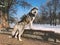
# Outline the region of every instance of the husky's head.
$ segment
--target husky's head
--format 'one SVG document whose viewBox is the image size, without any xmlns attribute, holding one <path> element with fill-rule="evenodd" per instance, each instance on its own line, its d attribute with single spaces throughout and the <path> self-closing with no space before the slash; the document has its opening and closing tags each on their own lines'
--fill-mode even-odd
<svg viewBox="0 0 60 45">
<path fill-rule="evenodd" d="M 39 14 L 38 13 L 38 8 L 35 7 L 31 9 L 31 13 L 35 15 Z"/>
</svg>

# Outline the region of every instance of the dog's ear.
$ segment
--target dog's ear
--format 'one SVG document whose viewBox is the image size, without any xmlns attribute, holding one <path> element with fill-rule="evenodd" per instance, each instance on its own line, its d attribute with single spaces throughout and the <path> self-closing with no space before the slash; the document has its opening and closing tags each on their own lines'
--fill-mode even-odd
<svg viewBox="0 0 60 45">
<path fill-rule="evenodd" d="M 35 10 L 39 10 L 37 9 L 39 8 L 35 7 L 31 9 L 31 11 Z"/>
</svg>

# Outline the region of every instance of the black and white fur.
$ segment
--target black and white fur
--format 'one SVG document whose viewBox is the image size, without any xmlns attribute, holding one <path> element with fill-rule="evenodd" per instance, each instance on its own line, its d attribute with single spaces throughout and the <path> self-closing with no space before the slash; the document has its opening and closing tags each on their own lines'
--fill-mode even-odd
<svg viewBox="0 0 60 45">
<path fill-rule="evenodd" d="M 25 15 L 26 16 L 21 19 L 21 21 L 20 21 L 14 26 L 14 30 L 12 31 L 12 36 L 14 36 L 15 38 L 17 38 L 17 34 L 19 39 L 19 41 L 23 41 L 21 40 L 21 35 L 23 34 L 25 25 L 29 24 L 31 29 L 32 28 L 32 24 L 37 14 L 38 14 L 38 9 L 35 7 L 31 9 L 31 11 L 27 15 Z M 19 35 L 18 34 L 19 34 Z"/>
</svg>

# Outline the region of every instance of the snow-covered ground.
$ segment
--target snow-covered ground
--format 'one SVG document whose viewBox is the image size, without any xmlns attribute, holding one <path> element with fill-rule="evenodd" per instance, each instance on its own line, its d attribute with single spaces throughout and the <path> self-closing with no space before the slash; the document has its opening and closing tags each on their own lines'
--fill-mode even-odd
<svg viewBox="0 0 60 45">
<path fill-rule="evenodd" d="M 60 25 L 52 26 L 54 25 L 46 24 L 33 24 L 32 29 L 37 30 L 49 31 L 54 31 L 56 33 L 60 33 Z M 28 25 L 25 29 L 30 29 Z"/>
<path fill-rule="evenodd" d="M 56 33 L 60 33 L 60 25 L 52 26 L 54 25 L 46 24 L 33 24 L 32 29 L 37 30 L 49 31 L 54 31 Z M 10 24 L 10 27 L 13 28 L 15 24 Z M 24 28 L 26 29 L 30 29 L 28 25 L 27 27 Z"/>
</svg>

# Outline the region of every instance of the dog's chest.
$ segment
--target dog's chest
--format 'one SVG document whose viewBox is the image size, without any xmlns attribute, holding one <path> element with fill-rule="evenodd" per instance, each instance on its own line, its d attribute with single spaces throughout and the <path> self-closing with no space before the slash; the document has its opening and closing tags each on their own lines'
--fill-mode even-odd
<svg viewBox="0 0 60 45">
<path fill-rule="evenodd" d="M 31 20 L 34 20 L 35 19 L 35 15 L 31 13 L 29 13 L 29 15 L 31 18 Z"/>
<path fill-rule="evenodd" d="M 32 21 L 34 21 L 35 17 L 32 17 Z"/>
</svg>

